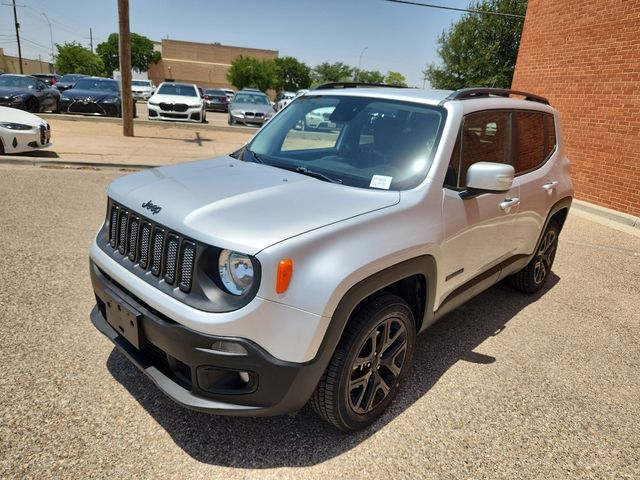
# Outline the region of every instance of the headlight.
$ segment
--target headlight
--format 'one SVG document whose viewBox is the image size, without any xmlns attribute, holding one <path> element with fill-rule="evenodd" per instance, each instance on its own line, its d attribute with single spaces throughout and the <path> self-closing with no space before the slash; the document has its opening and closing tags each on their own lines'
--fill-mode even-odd
<svg viewBox="0 0 640 480">
<path fill-rule="evenodd" d="M 61 95 L 60 100 L 61 101 L 65 102 L 69 102 L 73 101 L 73 99 L 67 96 Z"/>
<path fill-rule="evenodd" d="M 1 127 L 12 130 L 30 130 L 34 128 L 36 127 L 18 123 L 6 122 L 0 122 L 0 127 Z"/>
<path fill-rule="evenodd" d="M 159 103 L 148 101 L 148 104 L 154 106 L 159 106 Z"/>
<path fill-rule="evenodd" d="M 115 103 L 119 102 L 119 97 L 109 97 L 101 100 L 101 103 Z"/>
<path fill-rule="evenodd" d="M 254 277 L 254 272 L 253 265 L 250 258 L 244 254 L 227 250 L 223 250 L 219 257 L 218 264 L 220 278 L 224 286 L 231 294 L 239 296 L 243 294 L 250 288 L 253 283 Z"/>
<path fill-rule="evenodd" d="M 231 114 L 235 116 L 243 116 L 244 114 L 244 112 L 240 110 L 231 110 Z"/>
<path fill-rule="evenodd" d="M 15 95 L 10 98 L 10 101 L 15 103 L 16 102 L 21 102 L 24 100 L 24 96 L 22 95 Z"/>
<path fill-rule="evenodd" d="M 197 105 L 188 105 L 188 108 L 200 108 L 203 106 L 199 104 Z"/>
</svg>

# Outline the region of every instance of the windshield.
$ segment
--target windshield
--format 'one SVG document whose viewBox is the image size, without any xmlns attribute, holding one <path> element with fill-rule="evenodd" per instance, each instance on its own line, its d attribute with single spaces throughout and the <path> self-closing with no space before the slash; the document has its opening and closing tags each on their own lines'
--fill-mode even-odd
<svg viewBox="0 0 640 480">
<path fill-rule="evenodd" d="M 7 75 L 0 75 L 0 86 L 3 87 L 24 88 L 35 89 L 36 85 L 36 80 L 32 78 L 15 76 Z"/>
<path fill-rule="evenodd" d="M 132 86 L 137 86 L 150 87 L 151 85 L 150 81 L 138 80 L 132 80 Z"/>
<path fill-rule="evenodd" d="M 269 105 L 268 98 L 264 95 L 256 94 L 236 93 L 233 99 L 234 103 L 244 103 L 262 105 Z"/>
<path fill-rule="evenodd" d="M 163 95 L 175 95 L 191 97 L 199 97 L 198 93 L 194 86 L 190 85 L 168 84 L 163 84 L 156 93 Z"/>
<path fill-rule="evenodd" d="M 426 176 L 436 150 L 446 113 L 444 108 L 384 99 L 349 96 L 300 96 L 277 115 L 258 132 L 243 156 L 244 160 L 255 161 L 286 169 L 322 174 L 340 183 L 356 187 L 401 190 L 413 188 L 420 184 Z"/>
<path fill-rule="evenodd" d="M 79 78 L 83 78 L 83 76 L 70 74 L 68 75 L 64 75 L 60 80 L 60 82 L 69 83 L 73 83 L 79 79 Z"/>
<path fill-rule="evenodd" d="M 75 83 L 74 88 L 76 90 L 103 91 L 108 91 L 118 93 L 119 91 L 119 86 L 117 81 L 111 80 L 93 79 L 89 79 L 81 78 Z"/>
</svg>

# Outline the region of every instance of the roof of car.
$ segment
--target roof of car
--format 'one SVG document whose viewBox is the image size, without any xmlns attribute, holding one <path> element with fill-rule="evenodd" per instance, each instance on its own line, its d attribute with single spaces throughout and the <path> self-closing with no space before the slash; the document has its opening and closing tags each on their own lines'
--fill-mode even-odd
<svg viewBox="0 0 640 480">
<path fill-rule="evenodd" d="M 512 90 L 480 87 L 476 88 L 465 88 L 457 90 L 445 90 L 410 88 L 386 86 L 373 86 L 370 87 L 343 88 L 312 90 L 304 95 L 307 96 L 319 94 L 324 95 L 366 96 L 371 97 L 385 98 L 408 101 L 416 101 L 433 105 L 441 105 L 449 101 L 454 101 L 484 99 L 506 99 L 517 100 L 509 96 L 514 95 L 522 97 L 527 101 L 535 102 L 540 104 L 549 105 L 548 99 L 529 93 Z"/>
</svg>

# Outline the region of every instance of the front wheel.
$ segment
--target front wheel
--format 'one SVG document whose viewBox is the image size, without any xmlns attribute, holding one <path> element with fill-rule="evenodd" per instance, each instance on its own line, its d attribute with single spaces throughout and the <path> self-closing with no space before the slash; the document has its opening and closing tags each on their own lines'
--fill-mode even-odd
<svg viewBox="0 0 640 480">
<path fill-rule="evenodd" d="M 416 336 L 414 317 L 408 304 L 398 296 L 390 294 L 384 294 L 370 300 L 360 309 L 350 321 L 323 376 L 310 400 L 311 407 L 324 419 L 342 431 L 352 431 L 359 430 L 368 426 L 381 416 L 396 395 L 400 383 L 409 369 L 412 360 Z"/>
<path fill-rule="evenodd" d="M 542 237 L 536 253 L 529 263 L 520 271 L 508 277 L 508 283 L 513 287 L 525 293 L 534 293 L 542 289 L 550 273 L 556 254 L 560 229 L 558 224 L 552 219 L 548 225 Z"/>
</svg>

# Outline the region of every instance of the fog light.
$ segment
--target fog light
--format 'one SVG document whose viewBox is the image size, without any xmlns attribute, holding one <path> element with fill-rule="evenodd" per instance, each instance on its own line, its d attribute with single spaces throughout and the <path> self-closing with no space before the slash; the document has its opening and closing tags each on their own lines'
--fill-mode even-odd
<svg viewBox="0 0 640 480">
<path fill-rule="evenodd" d="M 243 382 L 248 383 L 249 381 L 249 373 L 244 371 L 240 371 L 238 374 L 240 378 Z"/>
<path fill-rule="evenodd" d="M 224 354 L 231 355 L 247 355 L 248 353 L 246 349 L 241 345 L 237 343 L 233 342 L 223 341 L 216 341 L 211 345 L 211 349 Z"/>
</svg>

